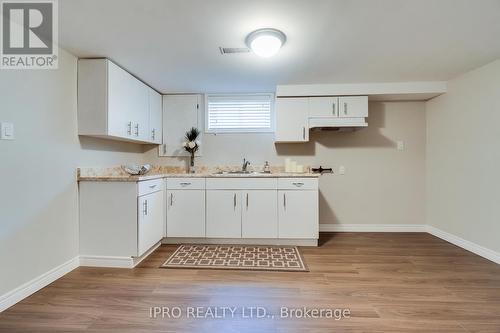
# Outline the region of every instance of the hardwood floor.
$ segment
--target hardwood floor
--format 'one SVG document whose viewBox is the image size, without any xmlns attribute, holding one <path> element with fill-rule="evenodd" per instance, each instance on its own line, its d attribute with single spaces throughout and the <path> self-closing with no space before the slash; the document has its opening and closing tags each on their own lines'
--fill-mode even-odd
<svg viewBox="0 0 500 333">
<path fill-rule="evenodd" d="M 500 265 L 496 264 L 425 233 L 326 233 L 321 236 L 321 246 L 317 248 L 300 248 L 310 272 L 261 272 L 179 269 L 158 269 L 176 246 L 162 246 L 135 269 L 79 268 L 0 314 L 0 332 L 238 332 L 493 332 L 500 332 Z M 346 308 L 350 310 L 350 317 L 339 320 L 332 318 L 313 319 L 309 318 L 284 319 L 279 316 L 281 307 L 300 308 Z M 186 318 L 187 307 L 210 307 L 237 307 L 234 318 L 228 315 L 225 319 L 208 319 Z M 150 307 L 180 307 L 183 312 L 181 318 L 150 318 Z M 273 318 L 245 318 L 251 306 L 263 307 Z"/>
</svg>

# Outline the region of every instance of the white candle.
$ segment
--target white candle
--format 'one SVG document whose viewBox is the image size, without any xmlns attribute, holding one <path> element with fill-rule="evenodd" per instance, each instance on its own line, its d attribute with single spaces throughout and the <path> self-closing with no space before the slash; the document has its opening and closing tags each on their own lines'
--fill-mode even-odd
<svg viewBox="0 0 500 333">
<path fill-rule="evenodd" d="M 290 172 L 291 160 L 290 158 L 286 158 L 285 161 L 285 172 Z"/>
</svg>

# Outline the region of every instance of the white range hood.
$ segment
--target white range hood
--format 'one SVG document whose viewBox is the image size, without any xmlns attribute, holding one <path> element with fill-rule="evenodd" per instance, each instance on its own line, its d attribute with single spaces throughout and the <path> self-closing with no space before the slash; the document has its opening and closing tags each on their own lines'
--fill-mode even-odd
<svg viewBox="0 0 500 333">
<path fill-rule="evenodd" d="M 367 127 L 368 123 L 366 122 L 364 117 L 350 118 L 346 118 L 322 117 L 324 118 L 317 117 L 319 118 L 309 118 L 309 129 L 325 129 L 348 128 L 354 128 Z"/>
</svg>

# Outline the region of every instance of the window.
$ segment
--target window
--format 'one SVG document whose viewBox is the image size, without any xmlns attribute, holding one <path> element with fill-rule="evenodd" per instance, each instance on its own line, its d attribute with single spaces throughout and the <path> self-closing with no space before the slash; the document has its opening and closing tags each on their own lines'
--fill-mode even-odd
<svg viewBox="0 0 500 333">
<path fill-rule="evenodd" d="M 237 95 L 233 94 L 223 95 L 207 94 L 206 99 L 205 131 L 209 133 L 233 132 L 238 132 L 242 133 L 249 132 L 274 132 L 274 94 L 241 94 Z"/>
</svg>

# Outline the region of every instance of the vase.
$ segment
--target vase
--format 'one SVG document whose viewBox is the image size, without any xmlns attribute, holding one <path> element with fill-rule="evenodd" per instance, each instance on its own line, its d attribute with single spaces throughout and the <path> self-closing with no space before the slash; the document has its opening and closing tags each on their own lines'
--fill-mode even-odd
<svg viewBox="0 0 500 333">
<path fill-rule="evenodd" d="M 196 171 L 195 170 L 194 159 L 195 157 L 193 152 L 190 157 L 189 172 L 189 173 L 193 173 L 193 175 Z"/>
</svg>

